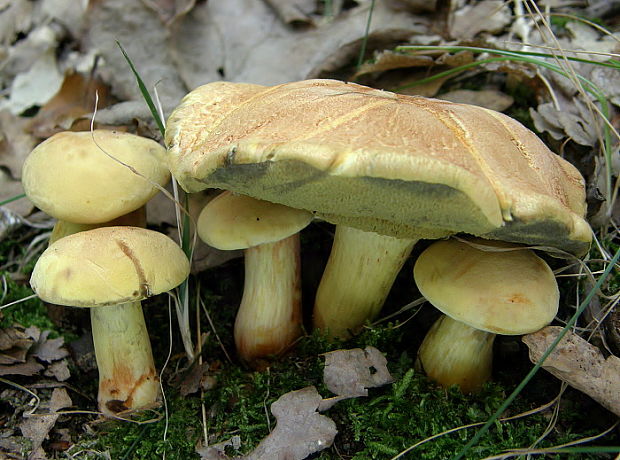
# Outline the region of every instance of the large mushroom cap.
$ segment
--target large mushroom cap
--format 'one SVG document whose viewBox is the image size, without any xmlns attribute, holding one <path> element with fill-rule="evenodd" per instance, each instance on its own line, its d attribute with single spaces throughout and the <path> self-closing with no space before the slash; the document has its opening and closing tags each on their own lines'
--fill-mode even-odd
<svg viewBox="0 0 620 460">
<path fill-rule="evenodd" d="M 137 301 L 169 290 L 180 284 L 189 275 L 189 263 L 186 256 L 176 243 L 165 235 L 154 231 L 135 227 L 105 227 L 77 233 L 58 240 L 47 248 L 38 260 L 31 277 L 31 286 L 38 296 L 45 301 L 62 305 L 86 307 L 92 307 Z"/>
<path fill-rule="evenodd" d="M 209 202 L 205 207 L 198 218 L 197 229 L 199 235 L 203 241 L 216 248 L 226 250 L 245 249 L 262 244 L 276 242 L 295 234 L 307 226 L 314 216 L 310 212 L 256 199 L 251 197 L 224 192 Z"/>
<path fill-rule="evenodd" d="M 505 115 L 478 107 L 425 98 L 399 95 L 358 85 L 331 80 L 310 80 L 271 87 L 221 82 L 204 85 L 189 93 L 169 118 L 166 133 L 169 167 L 183 188 L 193 192 L 208 187 L 220 188 L 310 211 L 329 221 L 397 237 L 434 238 L 453 233 L 464 232 L 488 238 L 551 246 L 582 255 L 590 245 L 591 231 L 585 220 L 585 196 L 583 179 L 574 167 L 551 151 L 529 130 Z"/>
<path fill-rule="evenodd" d="M 445 314 L 474 328 L 497 334 L 518 335 L 537 331 L 551 322 L 557 313 L 559 302 L 559 293 L 554 275 L 545 262 L 528 249 L 504 251 L 496 247 L 482 250 L 462 241 L 446 240 L 433 243 L 418 258 L 414 267 L 414 278 L 419 289 L 426 299 Z"/>
<path fill-rule="evenodd" d="M 60 132 L 38 145 L 25 160 L 22 172 L 22 182 L 27 196 L 38 208 L 58 219 L 81 224 L 94 224 L 107 222 L 141 207 L 159 190 L 148 181 L 164 186 L 170 176 L 165 160 L 165 149 L 155 141 L 135 135 L 118 131 L 96 130 L 92 132 Z M 141 177 L 110 157 L 106 153 L 138 171 Z"/>
</svg>

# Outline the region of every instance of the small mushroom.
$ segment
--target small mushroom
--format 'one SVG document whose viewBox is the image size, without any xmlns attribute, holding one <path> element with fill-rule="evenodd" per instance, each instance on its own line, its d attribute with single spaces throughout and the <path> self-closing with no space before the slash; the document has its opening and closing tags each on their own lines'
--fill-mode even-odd
<svg viewBox="0 0 620 460">
<path fill-rule="evenodd" d="M 136 227 L 106 227 L 80 232 L 61 238 L 46 249 L 36 263 L 31 278 L 31 286 L 42 300 L 61 305 L 90 308 L 95 352 L 99 374 L 98 408 L 106 415 L 112 415 L 122 411 L 147 407 L 155 403 L 159 394 L 159 380 L 155 370 L 148 333 L 145 324 L 140 301 L 146 298 L 169 290 L 180 284 L 189 275 L 189 263 L 184 253 L 173 240 L 160 233 Z"/>
<path fill-rule="evenodd" d="M 201 239 L 215 248 L 224 250 L 245 249 L 245 277 L 243 295 L 234 326 L 234 337 L 239 358 L 254 367 L 262 367 L 265 358 L 282 353 L 301 335 L 302 327 L 299 232 L 311 222 L 313 215 L 308 212 L 228 192 L 224 192 L 208 203 L 200 214 L 197 224 L 197 230 Z"/>
<path fill-rule="evenodd" d="M 451 239 L 434 243 L 421 253 L 414 267 L 414 279 L 420 291 L 430 303 L 444 313 L 429 330 L 418 352 L 417 363 L 431 379 L 444 386 L 458 385 L 465 393 L 477 391 L 491 376 L 493 342 L 496 334 L 519 335 L 534 332 L 549 324 L 555 317 L 559 304 L 559 292 L 555 278 L 549 266 L 531 250 L 497 242 L 487 242 L 478 239 L 471 243 Z"/>
</svg>

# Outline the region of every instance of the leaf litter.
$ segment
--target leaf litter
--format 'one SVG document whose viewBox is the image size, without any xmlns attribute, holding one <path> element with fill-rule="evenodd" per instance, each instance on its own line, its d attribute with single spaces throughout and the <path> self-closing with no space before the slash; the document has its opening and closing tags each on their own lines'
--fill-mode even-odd
<svg viewBox="0 0 620 460">
<path fill-rule="evenodd" d="M 368 55 L 377 50 L 374 60 L 367 61 L 359 75 L 352 64 L 359 53 L 370 2 L 332 2 L 332 12 L 323 9 L 327 3 L 298 0 L 294 2 L 234 0 L 227 2 L 196 2 L 192 0 L 144 0 L 130 4 L 119 1 L 74 3 L 67 0 L 39 2 L 17 0 L 0 2 L 0 57 L 3 61 L 0 78 L 4 91 L 0 99 L 0 167 L 0 201 L 19 194 L 20 164 L 36 143 L 58 129 L 85 129 L 92 112 L 92 100 L 71 101 L 71 91 L 81 86 L 70 82 L 78 74 L 88 83 L 93 75 L 101 95 L 111 95 L 110 105 L 102 97 L 97 123 L 131 131 L 143 130 L 156 139 L 155 130 L 148 127 L 150 118 L 131 74 L 114 43 L 119 37 L 151 88 L 158 84 L 165 112 L 196 85 L 216 80 L 242 81 L 271 84 L 317 76 L 335 76 L 342 79 L 359 78 L 362 82 L 386 88 L 398 87 L 431 74 L 487 57 L 461 53 L 439 53 L 411 56 L 389 51 L 395 44 L 446 44 L 445 37 L 452 33 L 455 44 L 472 44 L 502 48 L 526 49 L 526 45 L 513 42 L 517 35 L 510 27 L 505 2 L 487 0 L 480 2 L 455 2 L 447 15 L 440 1 L 377 2 L 370 30 Z M 512 63 L 491 63 L 460 74 L 456 80 L 489 70 L 508 73 L 523 85 L 534 89 L 538 105 L 530 110 L 537 129 L 557 140 L 570 139 L 573 143 L 590 148 L 600 142 L 588 107 L 593 98 L 577 93 L 571 80 L 528 65 Z M 20 365 L 23 377 L 45 375 L 62 381 L 69 375 L 65 357 L 55 359 L 64 347 L 42 335 L 14 341 L 12 345 L 0 341 L 0 369 L 11 368 L 15 375 Z M 618 52 L 618 34 L 610 36 L 576 21 L 569 21 L 558 35 L 561 48 L 603 53 L 583 55 L 569 52 L 565 54 L 602 60 L 608 58 L 604 53 Z M 443 92 L 447 77 L 425 87 L 411 88 L 406 92 L 450 98 L 464 98 L 487 106 L 503 96 L 492 80 L 482 93 Z M 617 70 L 573 63 L 575 71 L 597 84 L 616 107 L 620 105 Z M 26 199 L 9 204 L 11 229 L 24 224 L 20 218 L 33 212 Z M 521 24 L 530 45 L 549 44 L 549 37 L 542 36 L 530 20 Z M 227 259 L 207 251 L 202 268 L 220 264 Z M 358 394 L 369 387 L 368 368 L 352 387 Z M 186 391 L 205 385 L 200 379 L 210 372 L 203 368 Z M 300 404 L 311 418 L 313 396 L 308 393 Z M 340 388 L 331 399 L 355 397 Z M 587 176 L 590 184 L 601 184 L 601 176 Z M 163 217 L 158 222 L 174 226 L 174 217 Z M 39 111 L 35 118 L 25 117 L 23 110 Z M 543 80 L 550 82 L 555 94 L 550 96 Z M 0 241 L 7 236 L 0 220 Z M 566 6 L 555 1 L 550 9 Z M 285 417 L 277 425 L 287 424 Z M 286 404 L 295 405 L 293 397 Z"/>
<path fill-rule="evenodd" d="M 271 412 L 278 423 L 267 437 L 263 439 L 253 451 L 244 456 L 228 457 L 223 450 L 228 446 L 239 446 L 239 441 L 230 440 L 211 446 L 198 446 L 197 452 L 203 460 L 302 460 L 313 454 L 331 446 L 337 434 L 337 427 L 333 420 L 319 413 L 328 409 L 341 400 L 363 396 L 368 396 L 368 389 L 392 383 L 393 379 L 387 368 L 387 360 L 380 351 L 373 347 L 369 346 L 364 349 L 337 350 L 325 354 L 325 364 L 323 378 L 326 387 L 338 396 L 324 399 L 313 386 L 285 393 L 271 405 Z"/>
</svg>

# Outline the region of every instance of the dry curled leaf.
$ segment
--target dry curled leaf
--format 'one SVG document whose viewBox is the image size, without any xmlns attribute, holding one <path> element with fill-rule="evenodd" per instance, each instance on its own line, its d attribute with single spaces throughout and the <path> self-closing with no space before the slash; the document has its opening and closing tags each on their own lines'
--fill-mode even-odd
<svg viewBox="0 0 620 460">
<path fill-rule="evenodd" d="M 325 354 L 324 382 L 329 390 L 338 396 L 322 400 L 320 407 L 321 411 L 326 410 L 339 400 L 368 395 L 368 388 L 377 387 L 391 383 L 393 379 L 387 368 L 387 360 L 377 348 L 367 346 L 364 350 L 360 349 L 338 350 Z"/>
<path fill-rule="evenodd" d="M 269 435 L 248 455 L 240 457 L 234 457 L 234 460 L 301 460 L 332 445 L 337 432 L 335 424 L 331 419 L 318 413 L 317 410 L 322 399 L 315 387 L 311 386 L 284 394 L 271 405 L 271 411 L 277 421 L 277 425 Z M 198 452 L 203 460 L 215 460 L 230 459 L 220 450 L 210 447 L 198 449 Z M 221 443 L 220 446 L 224 446 L 228 443 Z"/>
<path fill-rule="evenodd" d="M 23 436 L 31 440 L 32 444 L 32 449 L 29 458 L 36 456 L 40 458 L 46 458 L 41 446 L 56 422 L 59 416 L 56 412 L 63 408 L 71 406 L 72 402 L 67 392 L 64 388 L 54 388 L 50 401 L 46 405 L 48 410 L 48 414 L 35 414 L 27 416 L 20 425 Z M 44 406 L 39 409 L 45 409 Z"/>
<path fill-rule="evenodd" d="M 588 395 L 612 412 L 620 417 L 620 358 L 612 355 L 605 358 L 599 349 L 574 333 L 568 332 L 553 351 L 542 364 L 543 368 L 559 379 Z M 558 326 L 548 326 L 535 333 L 526 335 L 522 339 L 529 349 L 530 360 L 536 364 L 563 329 Z"/>
</svg>

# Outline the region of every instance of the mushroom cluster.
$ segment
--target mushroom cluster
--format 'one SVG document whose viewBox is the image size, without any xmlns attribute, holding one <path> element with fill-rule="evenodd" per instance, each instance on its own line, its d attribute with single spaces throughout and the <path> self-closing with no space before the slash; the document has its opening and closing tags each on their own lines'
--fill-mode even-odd
<svg viewBox="0 0 620 460">
<path fill-rule="evenodd" d="M 225 191 L 203 208 L 196 230 L 203 241 L 221 250 L 245 250 L 245 285 L 234 328 L 237 353 L 243 362 L 261 368 L 266 358 L 283 353 L 302 333 L 299 233 L 316 218 L 336 225 L 332 250 L 315 297 L 313 324 L 332 338 L 347 338 L 378 316 L 396 277 L 419 240 L 443 240 L 430 245 L 416 261 L 414 279 L 423 295 L 445 315 L 432 327 L 419 352 L 418 366 L 443 385 L 457 384 L 464 391 L 476 391 L 489 376 L 494 333 L 522 334 L 549 324 L 558 308 L 558 290 L 549 267 L 531 251 L 521 248 L 521 244 L 553 248 L 579 257 L 589 250 L 591 231 L 585 219 L 584 180 L 573 165 L 551 152 L 537 136 L 517 122 L 489 109 L 425 98 L 406 96 L 334 80 L 308 80 L 269 87 L 225 82 L 209 83 L 190 92 L 168 118 L 165 143 L 167 147 L 166 164 L 183 189 L 191 194 L 209 187 Z M 155 281 L 140 275 L 145 269 L 132 255 L 143 249 L 122 250 L 130 247 L 121 237 L 119 227 L 96 229 L 60 239 L 50 246 L 50 264 L 33 275 L 33 284 L 44 296 L 83 306 L 131 304 L 155 291 Z M 90 242 L 81 242 L 83 254 L 94 254 L 94 233 L 106 234 L 116 242 L 105 248 L 110 256 L 132 260 L 140 288 L 128 292 L 117 288 L 97 268 L 99 255 L 87 256 L 91 276 L 122 296 L 115 299 L 60 295 L 56 285 L 44 295 L 38 272 L 53 272 L 59 280 L 71 279 L 73 271 L 57 261 L 62 247 L 86 237 Z M 51 192 L 34 192 L 39 179 L 26 180 L 25 187 L 40 207 L 64 221 L 97 226 L 117 217 L 106 213 L 100 220 L 71 220 L 77 216 L 56 213 Z M 123 202 L 132 196 L 115 175 L 100 180 L 119 195 L 111 200 Z M 179 261 L 179 271 L 166 276 L 164 290 L 180 280 L 188 267 Z M 102 399 L 128 407 L 135 390 L 122 390 L 122 397 Z M 95 200 L 90 191 L 77 194 L 76 209 Z M 470 243 L 464 243 L 448 237 L 465 234 Z M 98 166 L 84 166 L 97 177 Z M 83 152 L 74 153 L 71 161 L 79 162 Z M 85 229 L 81 227 L 57 232 L 63 234 Z"/>
<path fill-rule="evenodd" d="M 203 85 L 188 94 L 167 120 L 166 142 L 171 172 L 186 191 L 193 192 L 212 187 L 314 213 L 316 217 L 337 225 L 332 251 L 315 299 L 314 324 L 333 337 L 348 337 L 378 315 L 393 282 L 416 242 L 422 239 L 440 239 L 461 233 L 492 240 L 556 248 L 571 254 L 583 255 L 590 246 L 591 230 L 585 219 L 585 182 L 575 167 L 549 150 L 537 136 L 509 116 L 479 107 L 420 97 L 405 96 L 333 80 L 311 80 L 266 87 L 257 85 L 219 82 Z"/>
<path fill-rule="evenodd" d="M 153 273 L 143 273 L 142 263 L 134 247 L 142 230 L 134 229 L 126 233 L 121 226 L 142 227 L 146 225 L 146 204 L 171 177 L 165 162 L 165 149 L 153 140 L 123 132 L 104 130 L 89 132 L 59 132 L 38 145 L 25 160 L 22 172 L 22 182 L 28 198 L 39 208 L 58 220 L 50 238 L 50 246 L 37 263 L 32 279 L 32 287 L 42 300 L 60 305 L 96 307 L 102 305 L 106 308 L 91 308 L 91 323 L 99 374 L 99 408 L 108 415 L 129 409 L 136 409 L 156 403 L 159 393 L 159 385 L 140 300 L 156 293 L 171 289 L 183 280 L 177 281 L 184 271 L 179 268 L 188 263 L 170 248 L 172 241 L 159 243 L 152 250 L 173 251 L 169 263 L 177 266 L 179 271 L 165 289 L 149 280 Z M 122 270 L 102 257 L 131 260 L 143 280 L 123 292 L 116 278 Z M 98 282 L 104 287 L 82 302 L 66 289 L 81 289 Z M 116 228 L 114 232 L 89 232 L 102 227 Z M 77 247 L 85 249 L 84 253 L 74 252 Z M 162 237 L 150 236 L 154 243 Z M 158 255 L 166 258 L 167 251 Z M 100 253 L 103 247 L 109 253 Z M 83 278 L 87 273 L 93 279 Z M 129 276 L 124 282 L 134 279 Z"/>
</svg>

